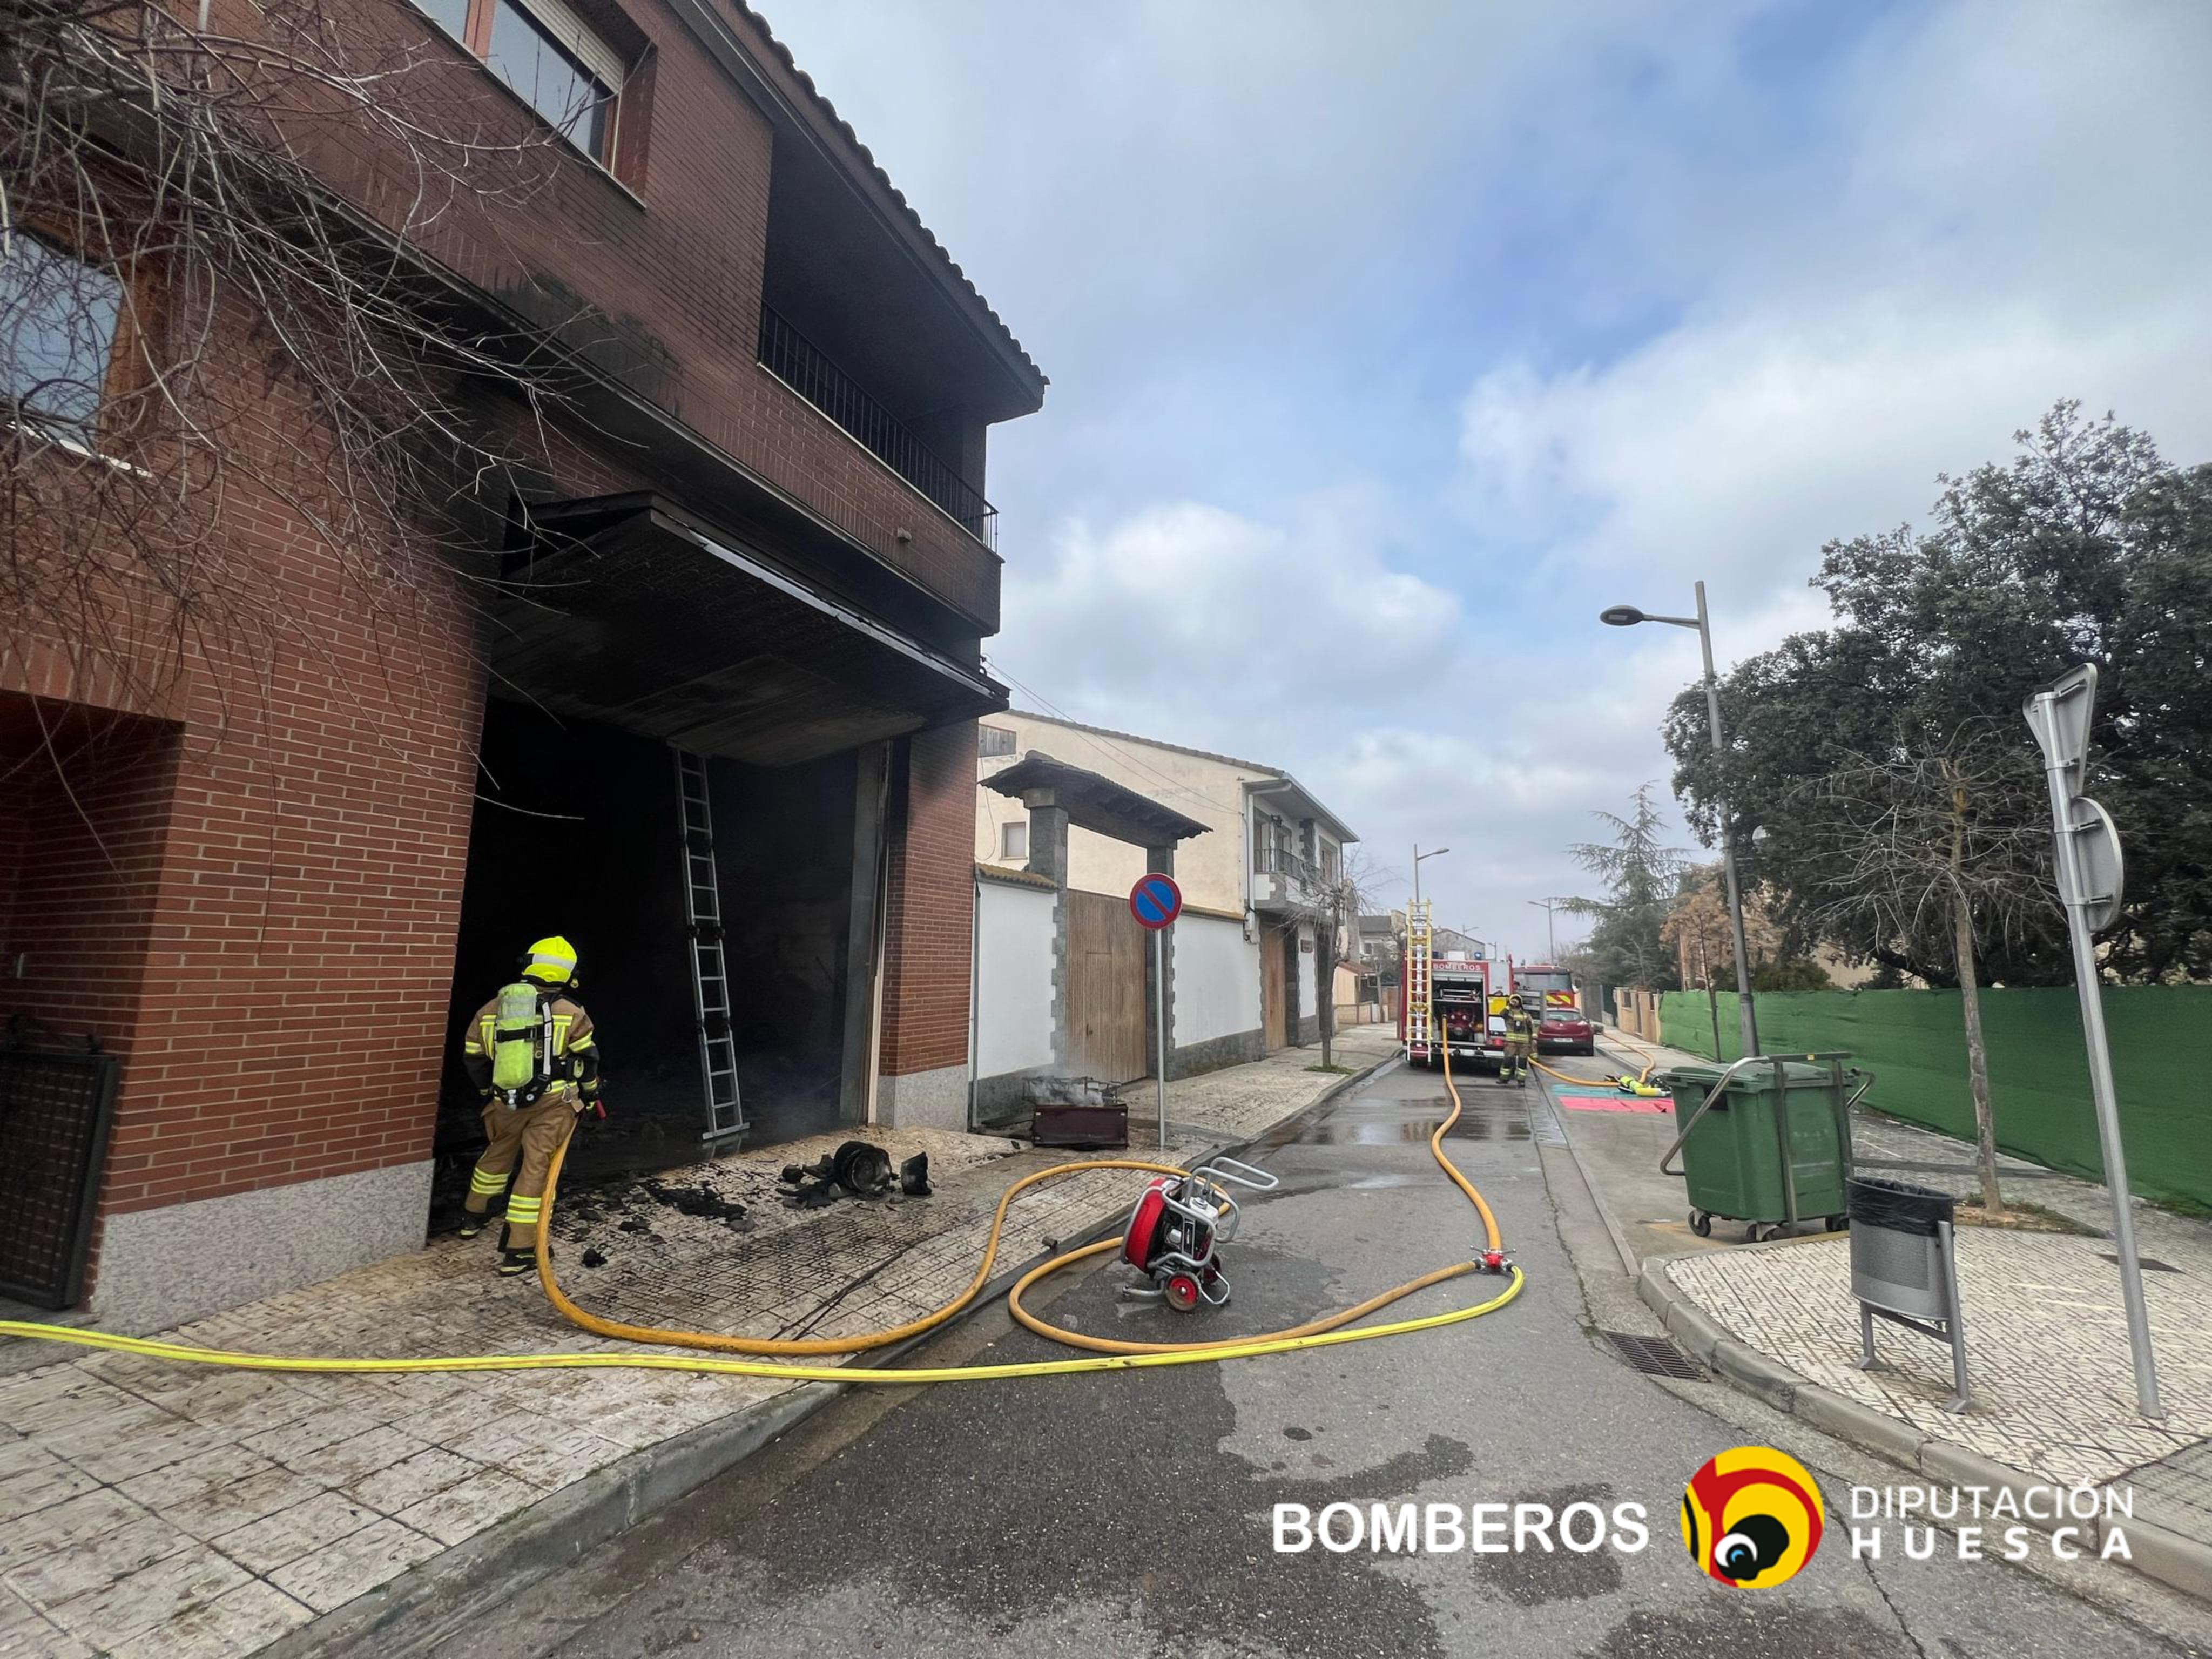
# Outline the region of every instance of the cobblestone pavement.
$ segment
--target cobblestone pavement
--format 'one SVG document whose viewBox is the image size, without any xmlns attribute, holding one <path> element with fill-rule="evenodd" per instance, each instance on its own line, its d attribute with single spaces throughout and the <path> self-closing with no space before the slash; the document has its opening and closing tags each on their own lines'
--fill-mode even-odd
<svg viewBox="0 0 2212 1659">
<path fill-rule="evenodd" d="M 2143 1517 L 2188 1537 L 2212 1543 L 2212 1224 L 2137 1201 L 2133 1206 L 2166 1422 L 2155 1425 L 2137 1416 L 2121 1288 L 2108 1237 L 2112 1215 L 2108 1188 L 2007 1155 L 2000 1158 L 2000 1188 L 2008 1204 L 2034 1205 L 2087 1231 L 2077 1235 L 1961 1225 L 1956 1237 L 1974 1404 L 1960 1416 L 1940 1409 L 1950 1392 L 1948 1349 L 1891 1327 L 1876 1328 L 1882 1370 L 1858 1370 L 1858 1315 L 1850 1291 L 1847 1238 L 1816 1237 L 1666 1261 L 1667 1277 L 1734 1335 L 1817 1384 L 2016 1469 L 2060 1482 L 2119 1483 L 2133 1488 Z M 1863 1109 L 1853 1118 L 1853 1147 L 1857 1167 L 1964 1196 L 1980 1189 L 1971 1144 Z M 1663 1063 L 1698 1058 L 1643 1044 Z"/>
<path fill-rule="evenodd" d="M 767 1380 L 625 1370 L 343 1376 L 210 1370 L 101 1353 L 0 1377 L 0 1655 L 233 1659 L 353 1600 L 631 1453 L 767 1400 L 790 1385 Z M 754 1334 L 848 1334 L 902 1322 L 951 1299 L 972 1273 L 993 1206 L 1013 1179 L 1048 1164 L 1120 1154 L 1042 1153 L 1003 1139 L 933 1131 L 870 1133 L 896 1159 L 928 1151 L 935 1196 L 787 1211 L 771 1197 L 782 1164 L 810 1162 L 844 1137 L 822 1136 L 663 1175 L 668 1192 L 704 1185 L 747 1210 L 741 1232 L 715 1215 L 579 1202 L 555 1226 L 562 1282 L 586 1308 L 624 1320 Z M 187 1344 L 291 1354 L 408 1356 L 616 1349 L 561 1320 L 532 1280 L 494 1278 L 490 1235 L 472 1243 L 442 1238 L 423 1250 L 161 1334 Z M 1172 1155 L 1250 1137 L 1316 1100 L 1341 1079 L 1309 1070 L 1320 1053 L 1311 1047 L 1170 1085 Z M 1015 1201 L 1000 1261 L 1008 1267 L 1105 1220 L 1129 1200 L 1136 1176 L 1104 1170 L 1060 1181 Z M 1363 1069 L 1395 1049 L 1390 1032 L 1368 1026 L 1338 1040 L 1344 1064 Z M 1134 1132 L 1129 1157 L 1146 1157 L 1157 1137 Z"/>
</svg>

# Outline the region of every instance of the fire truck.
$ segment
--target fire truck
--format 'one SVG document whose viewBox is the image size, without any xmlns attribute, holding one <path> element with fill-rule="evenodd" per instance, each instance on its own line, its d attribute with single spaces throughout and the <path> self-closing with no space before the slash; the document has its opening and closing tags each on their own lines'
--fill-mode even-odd
<svg viewBox="0 0 2212 1659">
<path fill-rule="evenodd" d="M 1410 909 L 1401 957 L 1401 1034 L 1409 1063 L 1433 1068 L 1442 1066 L 1442 1045 L 1448 1044 L 1454 1061 L 1496 1068 L 1502 1061 L 1504 1042 L 1501 1016 L 1510 989 L 1510 962 L 1457 954 L 1433 955 L 1427 903 L 1424 902 Z"/>
<path fill-rule="evenodd" d="M 1595 1029 L 1581 1006 L 1570 970 L 1547 963 L 1513 967 L 1511 972 L 1513 988 L 1525 997 L 1540 1021 L 1536 1041 L 1539 1049 L 1588 1055 L 1594 1054 Z"/>
<path fill-rule="evenodd" d="M 1448 1043 L 1453 1060 L 1496 1069 L 1503 1063 L 1504 1017 L 1511 996 L 1521 994 L 1538 1017 L 1537 1048 L 1543 1051 L 1593 1054 L 1595 1029 L 1583 1013 L 1569 970 L 1546 963 L 1517 967 L 1511 959 L 1433 954 L 1427 904 L 1422 903 L 1409 916 L 1402 957 L 1401 1033 L 1409 1063 L 1434 1068 L 1441 1065 L 1441 1045 Z"/>
</svg>

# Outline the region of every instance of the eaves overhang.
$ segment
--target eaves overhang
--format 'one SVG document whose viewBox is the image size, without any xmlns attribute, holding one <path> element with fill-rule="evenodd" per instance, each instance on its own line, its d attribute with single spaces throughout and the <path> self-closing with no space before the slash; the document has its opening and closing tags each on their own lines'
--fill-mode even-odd
<svg viewBox="0 0 2212 1659">
<path fill-rule="evenodd" d="M 1170 846 L 1208 831 L 1210 827 L 1101 775 L 1058 760 L 1034 749 L 1016 763 L 981 781 L 983 787 L 1018 800 L 1044 795 L 1066 812 L 1071 823 L 1130 844 L 1150 848 Z"/>
</svg>

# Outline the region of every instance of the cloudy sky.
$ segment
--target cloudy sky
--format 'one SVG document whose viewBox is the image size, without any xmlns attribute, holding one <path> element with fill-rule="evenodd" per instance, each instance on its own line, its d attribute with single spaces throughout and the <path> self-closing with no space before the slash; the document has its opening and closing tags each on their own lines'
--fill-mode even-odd
<svg viewBox="0 0 2212 1659">
<path fill-rule="evenodd" d="M 1683 611 L 1704 577 L 1724 660 L 1822 617 L 1807 583 L 1823 541 L 1922 515 L 1937 474 L 2008 454 L 2011 434 L 2065 395 L 2152 431 L 2172 459 L 2212 459 L 2212 9 L 2197 0 L 1960 0 L 1838 5 L 1831 0 L 1569 0 L 1555 6 L 1456 0 L 763 0 L 769 19 L 1054 380 L 1043 413 L 996 429 L 989 477 L 1006 556 L 1006 632 L 988 648 L 1023 705 L 1288 767 L 1360 831 L 1399 899 L 1413 842 L 1454 850 L 1423 869 L 1441 920 L 1526 952 L 1545 941 L 1535 897 L 1589 890 L 1565 849 L 1643 780 L 1667 778 L 1658 714 L 1698 663 L 1688 632 L 1598 627 L 1605 603 Z"/>
</svg>

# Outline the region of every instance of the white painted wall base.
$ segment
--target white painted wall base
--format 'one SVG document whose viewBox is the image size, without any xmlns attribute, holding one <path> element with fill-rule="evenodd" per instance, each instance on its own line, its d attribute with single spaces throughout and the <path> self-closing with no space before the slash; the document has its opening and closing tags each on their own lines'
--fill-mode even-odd
<svg viewBox="0 0 2212 1659">
<path fill-rule="evenodd" d="M 356 1267 L 419 1249 L 424 1243 L 434 1164 L 427 1161 L 106 1217 L 89 1311 L 100 1329 L 143 1334 L 335 1276 Z"/>
<path fill-rule="evenodd" d="M 959 1065 L 905 1076 L 880 1076 L 878 1085 L 878 1119 L 884 1127 L 897 1128 L 934 1128 L 963 1132 L 968 1128 L 968 1067 Z"/>
</svg>

